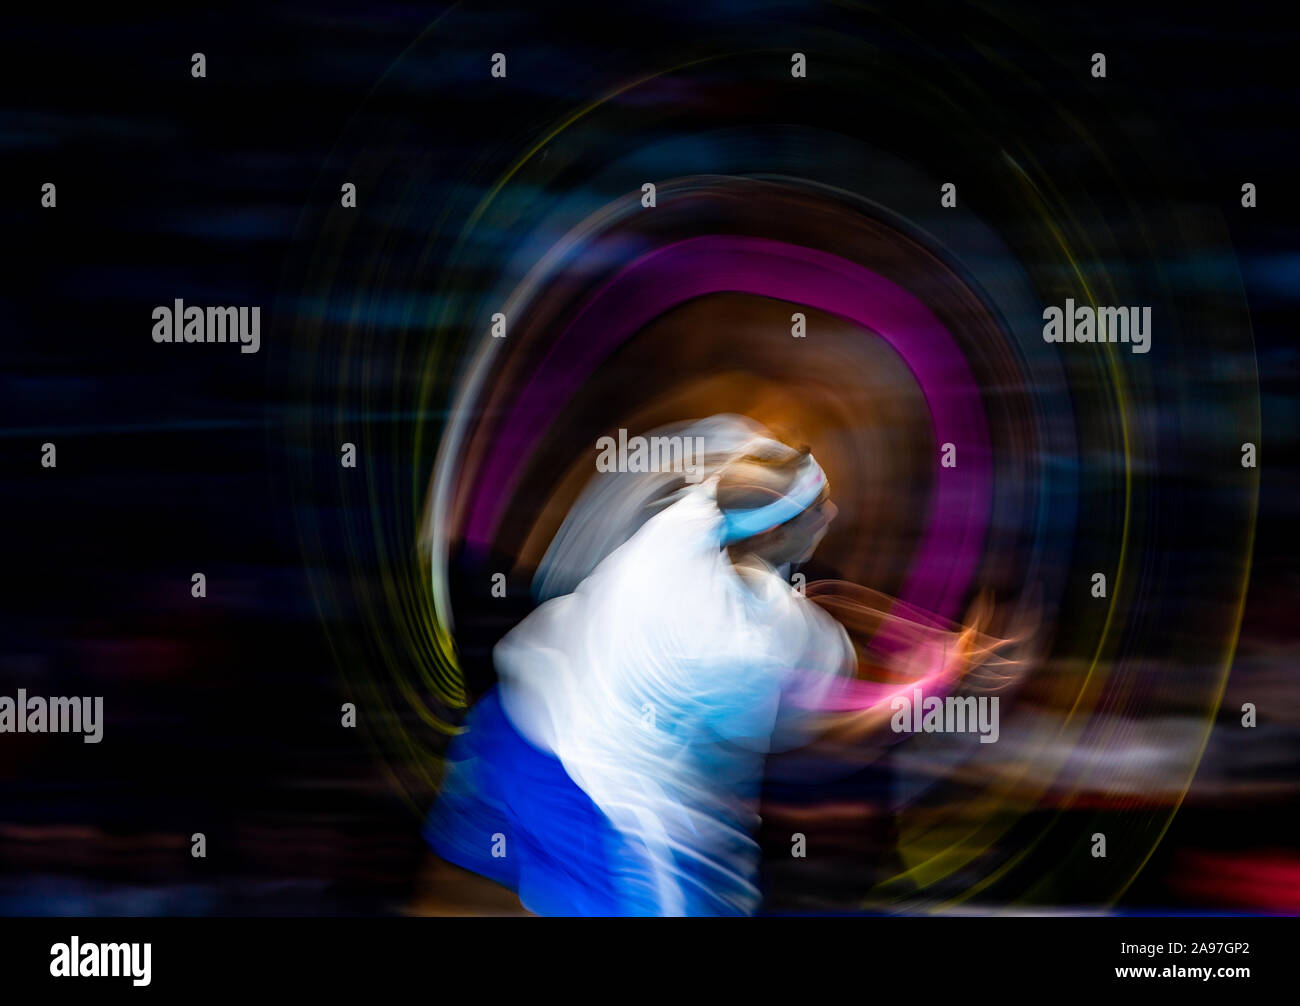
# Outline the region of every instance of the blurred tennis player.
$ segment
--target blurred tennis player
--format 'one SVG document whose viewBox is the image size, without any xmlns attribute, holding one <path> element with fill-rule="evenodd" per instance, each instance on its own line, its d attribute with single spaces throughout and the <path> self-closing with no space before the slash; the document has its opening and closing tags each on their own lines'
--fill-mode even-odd
<svg viewBox="0 0 1300 1006">
<path fill-rule="evenodd" d="M 790 586 L 790 568 L 809 559 L 836 515 L 825 474 L 811 453 L 779 443 L 746 418 L 722 416 L 672 431 L 705 437 L 707 476 L 693 486 L 674 474 L 598 475 L 559 531 L 534 580 L 543 603 L 499 642 L 493 654 L 500 682 L 472 711 L 450 751 L 442 795 L 426 825 L 426 837 L 439 857 L 511 888 L 526 908 L 542 915 L 737 915 L 754 913 L 760 902 L 757 804 L 766 753 L 804 744 L 829 724 L 820 696 L 855 674 L 855 652 L 842 625 Z"/>
</svg>

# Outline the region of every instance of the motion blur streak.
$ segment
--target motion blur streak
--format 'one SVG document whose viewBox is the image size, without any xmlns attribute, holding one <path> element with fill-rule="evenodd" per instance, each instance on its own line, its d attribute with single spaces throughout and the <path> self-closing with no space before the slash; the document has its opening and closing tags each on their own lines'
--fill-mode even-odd
<svg viewBox="0 0 1300 1006">
<path fill-rule="evenodd" d="M 1226 693 L 1249 576 L 1261 469 L 1240 465 L 1242 443 L 1261 443 L 1259 375 L 1236 249 L 1239 136 L 1200 146 L 1224 158 L 1217 179 L 1197 179 L 1184 143 L 1205 135 L 1201 118 L 1164 130 L 1143 94 L 1066 71 L 1082 25 L 954 12 L 933 46 L 869 9 L 768 7 L 752 23 L 704 4 L 699 37 L 649 16 L 657 45 L 602 62 L 540 15 L 488 21 L 454 9 L 402 57 L 374 99 L 461 91 L 465 65 L 446 54 L 505 50 L 511 26 L 528 57 L 511 57 L 510 102 L 490 88 L 453 138 L 362 112 L 314 196 L 326 206 L 336 177 L 393 197 L 318 220 L 290 302 L 301 307 L 293 366 L 307 388 L 295 483 L 302 532 L 342 674 L 369 711 L 360 723 L 418 822 L 501 805 L 536 827 L 477 831 L 480 865 L 539 911 L 577 910 L 576 882 L 528 894 L 519 856 L 553 860 L 537 876 L 575 875 L 575 845 L 641 878 L 587 889 L 584 911 L 752 911 L 823 911 L 932 912 L 981 906 L 1115 905 L 1140 875 L 1158 879 L 1177 867 L 1158 850 L 1174 818 L 1223 833 L 1222 801 L 1295 796 L 1279 775 L 1297 751 L 1295 725 L 1281 720 L 1294 684 L 1272 680 L 1287 658 L 1256 647 Z M 726 435 L 742 415 L 785 444 L 812 448 L 839 512 L 801 567 L 808 626 L 835 622 L 853 651 L 833 673 L 790 657 L 799 636 L 759 645 L 781 620 L 737 630 L 737 655 L 784 653 L 760 783 L 734 763 L 743 810 L 707 792 L 693 804 L 653 757 L 641 803 L 619 798 L 634 776 L 614 725 L 593 712 L 603 699 L 556 671 L 594 654 L 667 732 L 690 689 L 639 692 L 626 681 L 660 683 L 698 635 L 691 624 L 657 635 L 695 597 L 707 622 L 732 580 L 661 572 L 660 554 L 614 578 L 600 567 L 691 509 L 670 478 L 593 471 L 595 446 L 604 437 L 703 430 L 710 478 L 726 460 Z M 1043 305 L 1149 305 L 1152 351 L 1043 341 Z M 894 729 L 893 704 L 921 694 L 999 711 L 995 734 Z M 1194 86 L 1151 25 L 1129 54 Z M 816 71 L 795 82 L 770 41 L 777 26 Z M 734 850 L 702 856 L 691 811 L 707 814 Z M 510 750 L 533 774 L 496 777 L 478 748 Z M 1271 711 L 1243 746 L 1235 711 L 1265 695 Z M 587 742 L 548 736 L 557 716 L 599 725 Z M 599 623 L 566 614 L 595 581 L 619 586 L 591 603 Z M 321 462 L 347 440 L 367 462 L 352 472 Z M 675 735 L 696 766 L 710 762 L 689 731 Z M 538 645 L 548 625 L 574 622 L 556 647 Z M 1108 836 L 1104 860 L 1089 847 L 1095 833 Z M 489 857 L 498 832 L 510 853 Z"/>
</svg>

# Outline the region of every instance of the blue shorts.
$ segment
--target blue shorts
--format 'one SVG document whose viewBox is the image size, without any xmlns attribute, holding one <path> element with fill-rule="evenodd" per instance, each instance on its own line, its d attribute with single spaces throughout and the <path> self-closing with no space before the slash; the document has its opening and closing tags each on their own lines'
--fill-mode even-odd
<svg viewBox="0 0 1300 1006">
<path fill-rule="evenodd" d="M 466 730 L 454 739 L 449 749 L 442 792 L 423 831 L 432 849 L 445 860 L 515 890 L 526 909 L 542 915 L 589 916 L 643 915 L 655 913 L 655 904 L 638 857 L 600 809 L 572 779 L 556 756 L 531 744 L 515 728 L 502 709 L 496 688 L 476 703 L 466 720 Z"/>
</svg>

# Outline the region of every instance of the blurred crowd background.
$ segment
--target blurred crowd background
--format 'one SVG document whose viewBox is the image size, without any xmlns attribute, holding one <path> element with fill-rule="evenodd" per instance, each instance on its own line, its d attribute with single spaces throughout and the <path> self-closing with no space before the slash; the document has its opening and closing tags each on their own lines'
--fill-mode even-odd
<svg viewBox="0 0 1300 1006">
<path fill-rule="evenodd" d="M 993 2 L 911 24 L 869 7 L 806 4 L 622 6 L 560 16 L 478 5 L 357 9 L 288 3 L 248 14 L 190 11 L 159 20 L 106 11 L 59 24 L 22 14 L 6 31 L 7 275 L 0 399 L 8 540 L 0 694 L 104 695 L 105 738 L 0 735 L 0 911 L 9 914 L 378 914 L 498 910 L 491 898 L 430 877 L 420 824 L 437 795 L 443 754 L 468 705 L 492 685 L 491 646 L 534 606 L 533 573 L 592 470 L 597 437 L 732 411 L 814 448 L 841 514 L 806 573 L 808 581 L 851 581 L 953 618 L 984 588 L 1009 612 L 1036 610 L 1031 670 L 1004 705 L 1001 741 L 986 747 L 930 737 L 850 748 L 823 745 L 771 759 L 763 797 L 765 912 L 1300 910 L 1300 718 L 1295 597 L 1297 224 L 1290 33 L 1257 16 L 1160 19 L 1114 4 L 1060 12 Z M 1097 303 L 1153 306 L 1152 353 L 1043 343 L 1041 309 L 1087 292 Z M 151 343 L 150 309 L 172 302 L 263 305 L 262 351 Z M 803 864 L 788 856 L 792 829 L 826 852 Z M 958 445 L 957 469 L 936 467 L 942 443 Z M 58 209 L 39 207 L 42 182 L 58 183 Z M 1088 855 L 1096 831 L 1109 835 L 1105 864 Z M 1242 442 L 1258 444 L 1259 469 L 1241 468 Z M 1108 572 L 1108 599 L 1089 594 L 1095 570 Z M 358 185 L 357 209 L 340 208 L 342 182 Z M 507 339 L 489 336 L 495 311 L 508 312 Z M 358 446 L 358 469 L 339 466 L 343 442 Z M 340 727 L 342 703 L 357 704 L 358 729 Z M 45 441 L 58 444 L 58 468 L 38 464 Z M 808 55 L 808 77 L 790 77 L 793 51 Z M 194 51 L 207 54 L 208 78 L 189 76 Z M 1259 186 L 1258 209 L 1240 206 L 1245 181 Z M 496 51 L 509 56 L 505 80 L 488 75 Z M 957 184 L 957 208 L 940 207 L 942 183 Z M 207 858 L 190 858 L 192 833 L 207 835 Z M 207 598 L 190 596 L 191 573 L 206 573 Z M 1107 54 L 1106 80 L 1088 73 L 1096 51 Z M 495 571 L 508 574 L 507 598 L 490 595 Z M 806 315 L 807 338 L 791 336 L 791 312 Z M 1258 727 L 1240 726 L 1244 702 L 1258 707 Z"/>
</svg>

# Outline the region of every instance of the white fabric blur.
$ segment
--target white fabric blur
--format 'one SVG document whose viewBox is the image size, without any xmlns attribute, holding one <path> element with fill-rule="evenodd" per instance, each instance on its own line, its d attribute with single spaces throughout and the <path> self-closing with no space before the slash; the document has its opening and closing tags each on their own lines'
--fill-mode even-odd
<svg viewBox="0 0 1300 1006">
<path fill-rule="evenodd" d="M 772 570 L 742 579 L 720 544 L 722 530 L 714 477 L 688 490 L 601 561 L 573 592 L 545 602 L 502 640 L 495 651 L 503 708 L 517 729 L 534 745 L 550 751 L 627 840 L 633 862 L 623 864 L 647 911 L 666 915 L 752 913 L 758 906 L 757 800 L 766 752 L 798 746 L 808 740 L 806 714 L 780 701 L 796 670 L 815 673 L 828 690 L 853 667 L 853 649 L 843 628 Z"/>
</svg>

